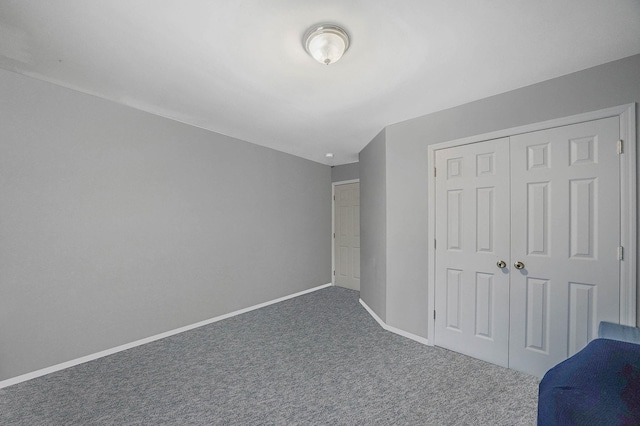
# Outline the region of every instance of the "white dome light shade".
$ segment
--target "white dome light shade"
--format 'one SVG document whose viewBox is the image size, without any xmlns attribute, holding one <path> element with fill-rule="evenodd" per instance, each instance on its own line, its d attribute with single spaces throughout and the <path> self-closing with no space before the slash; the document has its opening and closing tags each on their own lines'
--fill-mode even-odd
<svg viewBox="0 0 640 426">
<path fill-rule="evenodd" d="M 317 25 L 309 29 L 305 35 L 304 40 L 306 50 L 311 56 L 319 62 L 328 65 L 335 62 L 340 59 L 349 46 L 349 38 L 346 32 L 341 28 L 332 24 Z"/>
</svg>

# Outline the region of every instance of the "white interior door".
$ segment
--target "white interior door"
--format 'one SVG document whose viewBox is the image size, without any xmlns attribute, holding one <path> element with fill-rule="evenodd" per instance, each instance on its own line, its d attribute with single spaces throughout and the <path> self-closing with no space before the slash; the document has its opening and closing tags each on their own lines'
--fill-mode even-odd
<svg viewBox="0 0 640 426">
<path fill-rule="evenodd" d="M 334 228 L 335 232 L 334 245 L 335 285 L 360 291 L 360 239 L 359 210 L 360 206 L 359 183 L 335 185 L 334 194 L 335 198 L 334 205 Z"/>
<path fill-rule="evenodd" d="M 512 237 L 510 349 L 510 368 L 541 376 L 550 368 L 580 350 L 597 335 L 599 321 L 619 322 L 619 268 L 618 249 L 620 242 L 619 156 L 617 150 L 619 134 L 619 118 L 613 117 L 511 137 L 511 233 Z M 514 262 L 521 262 L 525 266 L 519 270 L 513 267 Z"/>
<path fill-rule="evenodd" d="M 509 140 L 505 138 L 436 151 L 436 299 L 435 344 L 500 365 L 507 366 L 508 360 L 509 311 L 509 277 L 506 269 L 497 265 L 499 261 L 509 262 Z"/>
</svg>

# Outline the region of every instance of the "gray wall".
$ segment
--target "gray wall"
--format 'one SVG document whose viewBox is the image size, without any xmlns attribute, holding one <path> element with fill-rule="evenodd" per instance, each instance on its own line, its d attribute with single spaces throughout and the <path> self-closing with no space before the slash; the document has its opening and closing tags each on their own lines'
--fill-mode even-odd
<svg viewBox="0 0 640 426">
<path fill-rule="evenodd" d="M 331 172 L 329 167 L 156 116 L 10 72 L 0 71 L 0 283 L 0 380 L 43 368 L 327 283 L 331 282 Z"/>
<path fill-rule="evenodd" d="M 359 162 L 347 164 L 332 167 L 331 172 L 332 182 L 339 182 L 343 181 L 359 179 Z"/>
<path fill-rule="evenodd" d="M 387 214 L 386 210 L 387 200 L 386 177 L 385 169 L 386 161 L 386 147 L 385 130 L 383 130 L 359 153 L 360 169 L 360 200 L 361 268 L 360 297 L 382 320 L 386 322 L 386 310 L 387 256 L 386 252 L 387 244 Z"/>
<path fill-rule="evenodd" d="M 427 159 L 428 145 L 474 135 L 635 102 L 640 102 L 640 54 L 631 57 L 446 110 L 399 123 L 386 128 L 386 231 L 382 227 L 374 232 L 386 232 L 387 270 L 386 284 L 387 292 L 387 324 L 426 338 L 429 316 L 427 310 L 427 260 L 429 249 L 426 239 L 427 221 Z M 364 176 L 368 174 L 369 165 L 361 161 L 360 173 Z M 361 204 L 369 202 L 363 192 Z M 375 173 L 380 173 L 380 164 L 375 164 Z M 367 273 L 363 262 L 362 277 Z"/>
</svg>

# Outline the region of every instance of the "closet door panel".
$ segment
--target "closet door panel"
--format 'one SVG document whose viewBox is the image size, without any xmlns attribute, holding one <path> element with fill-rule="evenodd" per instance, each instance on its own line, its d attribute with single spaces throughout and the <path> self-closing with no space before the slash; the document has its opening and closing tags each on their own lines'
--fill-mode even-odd
<svg viewBox="0 0 640 426">
<path fill-rule="evenodd" d="M 510 367 L 540 376 L 554 365 L 577 352 L 596 336 L 598 321 L 619 322 L 619 262 L 617 256 L 620 235 L 619 162 L 617 143 L 619 132 L 619 118 L 615 117 L 514 136 L 511 139 L 511 257 L 513 262 L 522 262 L 523 269 L 512 269 L 509 362 Z"/>
<path fill-rule="evenodd" d="M 501 260 L 508 262 L 509 246 L 509 186 L 508 139 L 501 139 L 442 150 L 436 152 L 436 221 L 438 225 L 436 233 L 436 297 L 435 344 L 459 352 L 503 366 L 508 366 L 509 282 L 508 268 L 499 268 L 496 263 Z"/>
</svg>

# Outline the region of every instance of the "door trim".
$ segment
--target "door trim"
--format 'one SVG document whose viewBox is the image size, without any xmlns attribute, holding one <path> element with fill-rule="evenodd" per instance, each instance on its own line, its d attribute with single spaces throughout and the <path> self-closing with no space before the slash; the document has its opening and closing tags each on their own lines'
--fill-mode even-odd
<svg viewBox="0 0 640 426">
<path fill-rule="evenodd" d="M 335 237 L 334 238 L 335 230 L 335 188 L 336 186 L 354 183 L 359 183 L 361 179 L 351 179 L 342 181 L 332 182 L 331 209 L 331 274 L 331 284 L 335 286 Z"/>
<path fill-rule="evenodd" d="M 636 267 L 637 259 L 636 232 L 637 208 L 636 135 L 636 107 L 634 103 L 614 107 L 501 130 L 434 144 L 428 146 L 428 176 L 427 180 L 428 216 L 427 240 L 429 249 L 428 260 L 428 298 L 427 305 L 430 319 L 427 328 L 427 338 L 430 345 L 434 345 L 435 325 L 432 318 L 435 311 L 435 238 L 435 181 L 434 177 L 435 161 L 435 154 L 437 150 L 542 130 L 611 117 L 620 117 L 620 138 L 625 142 L 621 156 L 620 181 L 621 201 L 621 227 L 620 232 L 621 244 L 624 248 L 624 258 L 620 267 L 620 323 L 636 327 L 636 306 L 637 300 Z"/>
</svg>

